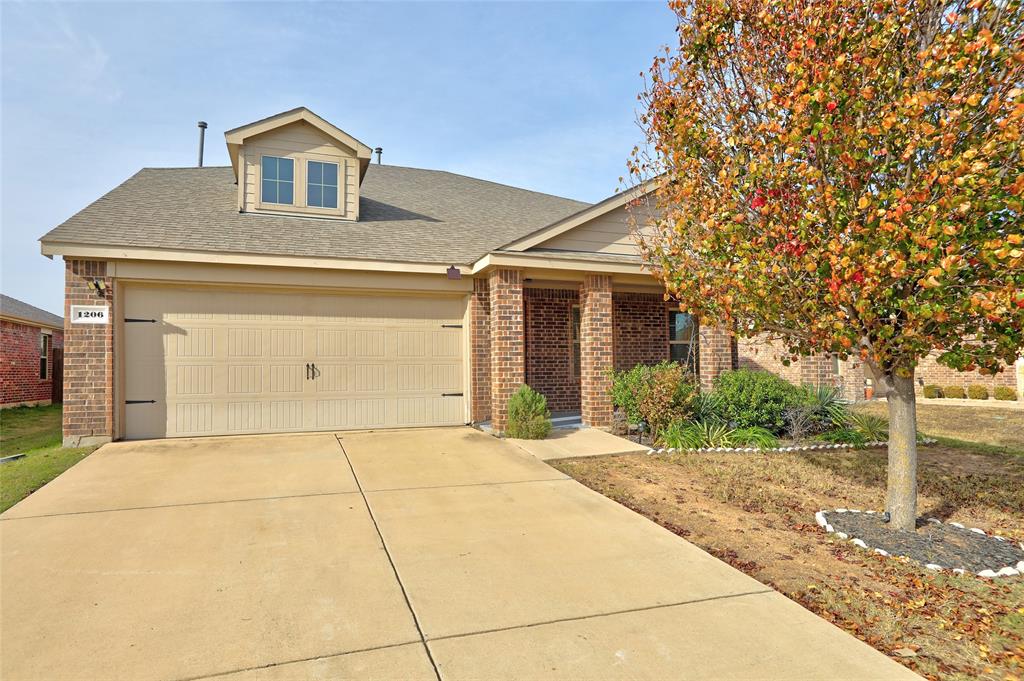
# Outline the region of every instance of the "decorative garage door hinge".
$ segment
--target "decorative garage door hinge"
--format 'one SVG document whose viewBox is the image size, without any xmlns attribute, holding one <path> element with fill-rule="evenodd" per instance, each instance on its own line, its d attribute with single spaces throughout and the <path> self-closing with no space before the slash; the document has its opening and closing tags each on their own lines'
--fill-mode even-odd
<svg viewBox="0 0 1024 681">
<path fill-rule="evenodd" d="M 464 393 L 460 392 L 456 392 L 458 393 L 442 393 L 442 397 L 460 396 L 460 397 L 464 395 Z"/>
<path fill-rule="evenodd" d="M 140 404 L 152 404 L 156 403 L 156 400 L 125 400 L 125 405 Z"/>
<path fill-rule="evenodd" d="M 464 327 L 463 326 L 462 324 L 443 324 L 442 323 L 441 328 L 456 328 L 460 329 Z"/>
<path fill-rule="evenodd" d="M 154 319 L 127 318 L 123 319 L 127 323 L 155 323 L 158 321 Z"/>
</svg>

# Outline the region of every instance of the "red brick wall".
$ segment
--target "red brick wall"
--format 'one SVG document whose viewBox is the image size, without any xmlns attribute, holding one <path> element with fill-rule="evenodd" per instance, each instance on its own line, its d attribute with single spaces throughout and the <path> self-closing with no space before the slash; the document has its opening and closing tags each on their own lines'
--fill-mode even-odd
<svg viewBox="0 0 1024 681">
<path fill-rule="evenodd" d="M 572 306 L 579 304 L 579 292 L 572 289 L 553 289 L 525 288 L 524 293 L 524 311 L 526 322 L 526 383 L 547 398 L 549 408 L 553 411 L 578 410 L 580 406 L 580 378 L 574 373 L 572 338 Z"/>
<path fill-rule="evenodd" d="M 64 344 L 64 395 L 63 426 L 65 446 L 77 446 L 81 444 L 109 441 L 113 436 L 113 324 L 66 324 Z M 107 276 L 107 262 L 98 261 L 66 260 L 65 319 L 70 319 L 70 305 L 109 305 L 113 321 L 113 292 L 112 279 Z M 103 280 L 106 286 L 105 291 L 96 291 L 89 288 L 87 283 L 95 279 Z"/>
<path fill-rule="evenodd" d="M 1016 379 L 1015 367 L 1011 365 L 994 375 L 982 375 L 976 371 L 968 372 L 960 372 L 941 365 L 937 361 L 938 353 L 933 353 L 920 361 L 915 373 L 917 391 L 920 393 L 924 385 L 938 385 L 942 387 L 953 386 L 960 386 L 965 388 L 970 385 L 982 385 L 989 389 L 990 398 L 995 386 L 1006 386 L 1019 390 Z"/>
<path fill-rule="evenodd" d="M 617 292 L 613 294 L 614 344 L 614 365 L 616 371 L 628 370 L 639 364 L 654 364 L 669 359 L 668 309 L 661 294 L 652 294 L 628 292 Z"/>
<path fill-rule="evenodd" d="M 470 398 L 471 418 L 474 423 L 488 420 L 491 414 L 490 373 L 490 319 L 489 314 L 490 306 L 488 280 L 483 278 L 475 278 L 474 283 L 474 291 L 470 301 L 471 378 L 471 393 Z"/>
<path fill-rule="evenodd" d="M 791 362 L 788 366 L 784 365 L 782 360 L 789 355 L 781 343 L 762 336 L 754 338 L 737 338 L 737 364 L 739 368 L 768 371 L 775 374 L 796 385 L 801 385 L 801 373 L 800 362 Z"/>
<path fill-rule="evenodd" d="M 524 359 L 524 327 L 522 273 L 518 270 L 508 269 L 494 269 L 488 276 L 489 297 L 491 394 L 491 423 L 496 433 L 503 433 L 507 424 L 507 399 L 525 382 Z"/>
<path fill-rule="evenodd" d="M 604 428 L 612 423 L 612 406 L 609 390 L 611 383 L 610 371 L 614 365 L 613 309 L 611 283 L 611 276 L 587 274 L 580 290 L 581 320 L 581 414 L 584 425 Z"/>
<path fill-rule="evenodd" d="M 734 340 L 727 330 L 718 327 L 699 325 L 699 377 L 701 387 L 706 390 L 711 389 L 717 376 L 726 371 L 732 370 L 736 366 L 735 347 Z"/>
<path fill-rule="evenodd" d="M 63 332 L 59 330 L 49 330 L 51 334 L 51 348 L 48 354 L 48 374 L 46 379 L 39 379 L 40 342 L 41 328 L 6 320 L 0 320 L 0 395 L 0 405 L 15 405 L 27 403 L 50 403 L 52 394 L 53 356 L 52 349 L 63 347 Z"/>
</svg>

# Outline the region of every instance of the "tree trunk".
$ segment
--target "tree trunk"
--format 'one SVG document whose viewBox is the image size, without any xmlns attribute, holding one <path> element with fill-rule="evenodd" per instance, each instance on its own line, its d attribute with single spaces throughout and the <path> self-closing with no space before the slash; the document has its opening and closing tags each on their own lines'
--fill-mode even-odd
<svg viewBox="0 0 1024 681">
<path fill-rule="evenodd" d="M 894 529 L 912 531 L 916 529 L 917 505 L 917 494 L 916 405 L 913 374 L 908 377 L 900 377 L 894 373 L 891 377 L 891 389 L 887 396 L 889 420 L 888 464 L 888 476 L 886 510 L 890 513 L 890 526 Z"/>
</svg>

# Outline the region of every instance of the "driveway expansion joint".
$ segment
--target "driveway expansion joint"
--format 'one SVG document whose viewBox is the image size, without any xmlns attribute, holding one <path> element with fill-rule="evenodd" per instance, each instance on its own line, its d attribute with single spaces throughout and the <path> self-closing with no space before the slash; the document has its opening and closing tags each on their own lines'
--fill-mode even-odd
<svg viewBox="0 0 1024 681">
<path fill-rule="evenodd" d="M 348 464 L 361 496 L 385 554 L 391 567 L 413 621 L 427 657 L 438 681 L 443 681 L 436 662 L 428 645 L 421 624 L 409 597 L 408 593 L 399 573 L 368 499 L 340 436 L 336 436 L 338 444 Z"/>
<path fill-rule="evenodd" d="M 566 476 L 536 479 L 530 480 L 520 480 L 474 483 L 465 483 L 449 485 L 431 485 L 408 487 L 369 489 L 361 490 L 365 493 L 371 493 L 394 492 L 424 490 L 443 489 L 473 487 L 481 487 L 533 483 L 567 481 L 571 481 L 574 479 Z"/>
<path fill-rule="evenodd" d="M 362 653 L 371 652 L 421 644 L 420 640 L 411 640 L 402 642 L 325 654 L 301 658 L 272 662 L 261 665 L 233 669 L 206 675 L 183 677 L 172 680 L 175 681 L 203 681 L 207 679 L 214 679 L 239 673 L 272 668 L 292 664 L 307 662 L 324 659 L 329 659 Z"/>
<path fill-rule="evenodd" d="M 223 504 L 281 500 L 359 494 L 359 490 L 324 492 L 264 497 L 258 497 L 235 499 L 228 499 L 164 504 L 149 506 L 130 507 L 60 512 L 56 513 L 8 517 L 0 517 L 0 522 L 37 519 L 67 516 L 85 515 L 129 511 L 141 511 Z"/>
<path fill-rule="evenodd" d="M 549 620 L 456 634 L 449 634 L 441 636 L 427 638 L 427 642 L 449 640 L 536 627 L 567 622 L 574 622 L 620 615 L 682 606 L 763 594 L 776 593 L 773 589 L 765 587 L 765 589 L 693 599 L 676 602 L 598 613 L 553 619 Z"/>
</svg>

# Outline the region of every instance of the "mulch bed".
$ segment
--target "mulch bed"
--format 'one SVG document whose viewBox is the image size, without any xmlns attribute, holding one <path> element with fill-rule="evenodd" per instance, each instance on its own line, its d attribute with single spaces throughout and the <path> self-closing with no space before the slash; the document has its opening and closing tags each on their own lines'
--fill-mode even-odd
<svg viewBox="0 0 1024 681">
<path fill-rule="evenodd" d="M 827 521 L 835 531 L 845 533 L 851 538 L 860 538 L 870 549 L 881 549 L 895 556 L 905 556 L 924 565 L 938 565 L 945 569 L 961 569 L 974 574 L 987 570 L 999 571 L 1003 567 L 1014 567 L 1024 559 L 1024 549 L 1010 541 L 950 524 L 919 520 L 917 532 L 892 530 L 883 520 L 881 514 L 824 512 Z"/>
</svg>

